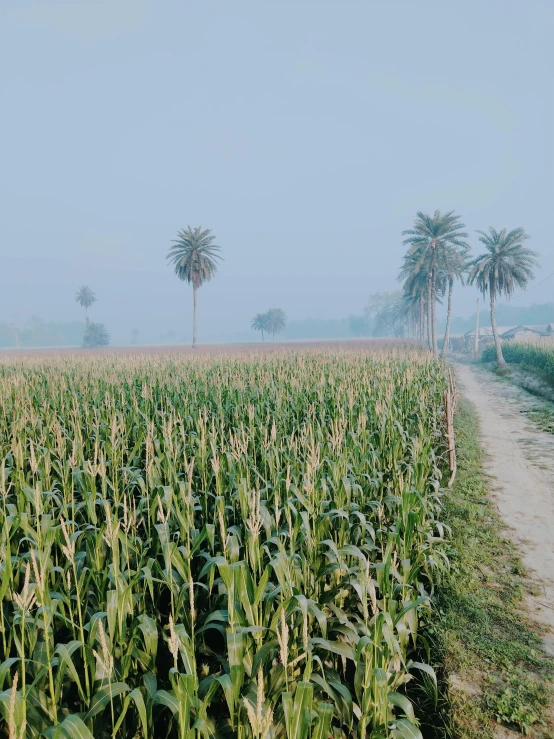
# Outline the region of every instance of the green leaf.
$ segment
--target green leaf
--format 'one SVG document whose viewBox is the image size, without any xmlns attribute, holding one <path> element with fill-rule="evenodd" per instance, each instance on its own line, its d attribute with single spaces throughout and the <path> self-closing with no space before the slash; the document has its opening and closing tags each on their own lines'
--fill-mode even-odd
<svg viewBox="0 0 554 739">
<path fill-rule="evenodd" d="M 179 703 L 173 691 L 159 690 L 153 695 L 152 700 L 153 704 L 159 704 L 164 705 L 169 708 L 172 712 L 174 714 L 178 713 L 179 709 Z"/>
<path fill-rule="evenodd" d="M 310 645 L 320 646 L 330 652 L 346 658 L 355 661 L 355 654 L 353 649 L 347 643 L 336 641 L 331 641 L 321 638 L 313 638 L 309 640 Z"/>
<path fill-rule="evenodd" d="M 423 739 L 422 735 L 418 727 L 413 723 L 407 719 L 400 719 L 395 722 L 391 728 L 391 732 L 394 739 Z"/>
<path fill-rule="evenodd" d="M 143 635 L 146 650 L 151 658 L 153 663 L 155 663 L 158 645 L 158 631 L 154 619 L 143 613 L 138 620 L 138 625 Z"/>
<path fill-rule="evenodd" d="M 224 674 L 216 678 L 218 683 L 222 686 L 226 700 L 228 706 L 232 725 L 234 725 L 235 701 L 233 686 L 230 676 L 228 674 Z"/>
<path fill-rule="evenodd" d="M 432 666 L 424 663 L 416 662 L 409 662 L 407 666 L 408 670 L 415 669 L 424 672 L 430 676 L 435 686 L 437 686 L 437 679 L 436 674 Z"/>
<path fill-rule="evenodd" d="M 395 692 L 388 693 L 388 701 L 393 705 L 401 709 L 404 713 L 407 718 L 413 722 L 415 718 L 413 706 L 410 700 L 405 696 L 399 693 Z"/>
<path fill-rule="evenodd" d="M 104 709 L 111 699 L 125 692 L 130 691 L 130 687 L 124 682 L 114 682 L 116 683 L 111 683 L 99 689 L 93 697 L 91 702 L 91 706 L 85 717 L 85 721 L 87 721 L 91 718 L 96 715 Z"/>
<path fill-rule="evenodd" d="M 12 575 L 12 567 L 11 556 L 10 551 L 8 546 L 8 554 L 5 558 L 2 569 L 3 569 L 2 579 L 0 587 L 0 600 L 3 600 L 5 596 L 11 581 Z"/>
<path fill-rule="evenodd" d="M 294 704 L 292 714 L 289 725 L 288 739 L 306 739 L 311 722 L 311 708 L 313 700 L 313 684 L 309 683 L 302 682 L 298 683 L 294 699 Z"/>
<path fill-rule="evenodd" d="M 58 694 L 65 675 L 65 668 L 69 673 L 71 678 L 77 687 L 81 700 L 85 703 L 85 696 L 82 687 L 79 675 L 71 656 L 75 650 L 81 647 L 82 643 L 78 641 L 72 641 L 68 645 L 60 644 L 55 648 L 55 653 L 59 654 L 59 662 L 57 684 L 58 682 L 57 690 Z"/>
<path fill-rule="evenodd" d="M 0 666 L 0 690 L 2 690 L 3 686 L 6 676 L 10 675 L 10 667 L 19 662 L 19 657 L 12 657 L 5 660 Z"/>
<path fill-rule="evenodd" d="M 328 739 L 330 729 L 333 716 L 334 708 L 332 704 L 326 703 L 320 703 L 317 707 L 318 721 L 312 734 L 312 739 Z"/>
<path fill-rule="evenodd" d="M 67 716 L 61 724 L 60 727 L 66 737 L 70 739 L 95 739 L 85 724 L 79 716 L 73 714 L 68 716 Z"/>
<path fill-rule="evenodd" d="M 148 739 L 149 734 L 148 730 L 147 715 L 144 700 L 141 692 L 138 688 L 134 688 L 125 698 L 122 710 L 114 728 L 114 733 L 116 735 L 124 719 L 131 701 L 132 699 L 134 701 L 137 708 L 145 739 Z"/>
</svg>

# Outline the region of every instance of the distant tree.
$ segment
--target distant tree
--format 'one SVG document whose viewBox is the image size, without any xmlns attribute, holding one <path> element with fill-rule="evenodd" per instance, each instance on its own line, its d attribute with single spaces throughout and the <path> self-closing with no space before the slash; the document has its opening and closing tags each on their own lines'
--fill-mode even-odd
<svg viewBox="0 0 554 739">
<path fill-rule="evenodd" d="M 443 290 L 448 292 L 447 313 L 447 317 L 442 350 L 441 354 L 445 357 L 447 352 L 450 338 L 450 329 L 452 313 L 452 304 L 453 288 L 455 280 L 459 280 L 463 284 L 468 267 L 468 256 L 469 248 L 454 247 L 448 244 L 439 252 L 438 259 L 438 273 L 439 279 L 444 283 Z"/>
<path fill-rule="evenodd" d="M 287 322 L 287 317 L 283 310 L 279 308 L 273 308 L 267 311 L 267 331 L 272 334 L 273 342 L 275 339 L 275 335 L 282 332 L 286 326 Z"/>
<path fill-rule="evenodd" d="M 83 348 L 98 348 L 108 346 L 110 342 L 110 336 L 105 325 L 100 323 L 87 322 L 83 343 Z"/>
<path fill-rule="evenodd" d="M 133 328 L 131 334 L 131 343 L 132 345 L 136 345 L 137 343 L 139 332 L 138 328 Z"/>
<path fill-rule="evenodd" d="M 390 292 L 375 293 L 370 296 L 365 311 L 367 322 L 374 322 L 374 335 L 377 336 L 391 334 L 397 337 L 402 337 L 404 333 L 406 322 L 405 317 L 401 310 L 402 298 L 402 291 L 396 291 Z"/>
<path fill-rule="evenodd" d="M 496 318 L 496 298 L 503 296 L 510 297 L 517 288 L 524 289 L 534 277 L 533 268 L 538 265 L 536 252 L 524 247 L 524 243 L 529 237 L 523 228 L 517 228 L 508 232 L 505 228 L 499 232 L 489 226 L 488 232 L 478 231 L 480 235 L 479 241 L 485 246 L 486 252 L 474 259 L 470 264 L 469 282 L 476 285 L 484 296 L 489 295 L 491 324 L 496 349 L 498 366 L 505 365 L 500 339 L 498 334 Z"/>
<path fill-rule="evenodd" d="M 422 271 L 412 271 L 411 259 L 406 256 L 404 266 L 400 274 L 400 278 L 405 278 L 403 289 L 403 299 L 406 303 L 410 303 L 414 312 L 415 324 L 415 332 L 418 334 L 420 343 L 425 345 L 426 315 L 428 318 L 429 312 L 428 306 L 429 300 L 429 283 L 428 276 Z M 431 348 L 431 327 L 428 321 L 428 347 Z"/>
<path fill-rule="evenodd" d="M 81 307 L 85 308 L 86 320 L 88 320 L 88 308 L 92 306 L 97 300 L 95 294 L 89 286 L 84 285 L 79 288 L 76 294 L 75 299 L 81 306 Z"/>
<path fill-rule="evenodd" d="M 197 290 L 206 282 L 212 279 L 217 270 L 217 260 L 221 259 L 219 252 L 221 248 L 214 243 L 215 237 L 210 229 L 203 229 L 199 227 L 193 229 L 189 228 L 179 231 L 167 256 L 168 261 L 174 265 L 174 270 L 179 279 L 187 282 L 193 286 L 193 338 L 192 347 L 196 348 L 197 320 Z"/>
<path fill-rule="evenodd" d="M 420 272 L 424 274 L 428 282 L 427 295 L 428 326 L 431 348 L 438 355 L 438 346 L 436 324 L 436 305 L 440 294 L 444 292 L 445 282 L 443 274 L 441 279 L 440 265 L 443 258 L 443 254 L 446 249 L 458 249 L 462 251 L 467 251 L 467 234 L 462 230 L 465 226 L 460 221 L 460 217 L 452 211 L 443 214 L 437 210 L 431 216 L 418 211 L 413 228 L 402 232 L 405 237 L 403 242 L 408 248 L 401 276 L 408 277 Z"/>
<path fill-rule="evenodd" d="M 260 331 L 262 335 L 262 341 L 264 341 L 264 332 L 268 331 L 268 313 L 258 313 L 252 320 L 251 324 L 251 328 L 256 331 Z"/>
</svg>

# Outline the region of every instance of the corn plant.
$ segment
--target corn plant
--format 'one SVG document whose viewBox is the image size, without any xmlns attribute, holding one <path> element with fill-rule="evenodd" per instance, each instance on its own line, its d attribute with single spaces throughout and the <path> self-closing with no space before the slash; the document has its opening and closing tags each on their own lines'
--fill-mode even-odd
<svg viewBox="0 0 554 739">
<path fill-rule="evenodd" d="M 6 359 L 0 364 L 0 709 L 9 737 L 217 737 L 306 739 L 420 737 L 417 717 L 405 689 L 408 682 L 422 672 L 434 679 L 432 667 L 416 660 L 425 644 L 420 625 L 432 616 L 430 596 L 438 575 L 448 564 L 440 511 L 440 458 L 444 451 L 444 372 L 440 363 L 419 352 L 304 351 L 205 357 L 116 356 Z"/>
<path fill-rule="evenodd" d="M 513 342 L 515 341 L 504 342 L 502 346 L 504 357 L 507 363 L 513 363 L 522 364 L 543 373 L 549 377 L 551 381 L 554 381 L 554 339 L 550 338 L 544 338 Z M 483 362 L 489 362 L 494 361 L 496 357 L 494 347 L 487 346 L 483 351 L 482 358 Z"/>
</svg>

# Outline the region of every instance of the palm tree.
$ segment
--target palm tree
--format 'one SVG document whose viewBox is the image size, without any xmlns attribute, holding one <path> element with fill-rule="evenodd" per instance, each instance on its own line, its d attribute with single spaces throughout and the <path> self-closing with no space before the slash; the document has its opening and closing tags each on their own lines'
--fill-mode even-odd
<svg viewBox="0 0 554 739">
<path fill-rule="evenodd" d="M 452 299 L 454 282 L 457 278 L 463 283 L 464 276 L 468 267 L 468 256 L 469 248 L 456 248 L 448 245 L 439 253 L 439 271 L 441 280 L 446 281 L 448 289 L 447 317 L 442 350 L 441 355 L 446 357 L 450 338 L 450 328 L 452 312 Z"/>
<path fill-rule="evenodd" d="M 395 315 L 402 326 L 406 325 L 408 332 L 408 336 L 421 339 L 421 333 L 420 322 L 421 318 L 420 297 L 404 291 L 395 309 Z"/>
<path fill-rule="evenodd" d="M 524 247 L 524 241 L 530 238 L 523 228 L 517 228 L 508 232 L 505 228 L 498 232 L 490 226 L 488 232 L 478 231 L 480 235 L 479 241 L 485 246 L 486 252 L 474 259 L 470 264 L 469 284 L 476 285 L 483 295 L 489 294 L 490 304 L 491 325 L 496 348 L 498 367 L 506 365 L 504 358 L 496 322 L 496 299 L 501 296 L 510 297 L 517 288 L 524 289 L 534 277 L 533 267 L 538 266 L 537 253 Z"/>
<path fill-rule="evenodd" d="M 83 347 L 88 348 L 96 348 L 108 346 L 110 342 L 110 336 L 106 327 L 104 324 L 91 322 L 87 322 L 87 324 L 83 341 Z"/>
<path fill-rule="evenodd" d="M 193 284 L 193 338 L 192 347 L 196 348 L 197 306 L 197 290 L 205 282 L 209 281 L 215 274 L 217 270 L 217 260 L 221 259 L 219 253 L 220 247 L 214 244 L 215 237 L 210 229 L 203 229 L 199 227 L 193 229 L 189 227 L 178 232 L 177 237 L 169 251 L 167 258 L 174 266 L 175 274 L 182 280 Z"/>
<path fill-rule="evenodd" d="M 264 331 L 268 331 L 268 313 L 258 313 L 252 320 L 251 324 L 251 328 L 256 331 L 261 331 L 262 337 L 262 341 L 264 341 Z"/>
<path fill-rule="evenodd" d="M 413 269 L 416 260 L 406 256 L 404 266 L 400 273 L 400 278 L 406 278 L 403 287 L 404 296 L 418 304 L 418 317 L 417 321 L 418 327 L 419 340 L 422 345 L 425 345 L 426 317 L 429 312 L 428 308 L 429 304 L 429 284 L 428 275 L 422 270 Z M 427 322 L 428 344 L 429 350 L 432 347 L 430 322 Z"/>
<path fill-rule="evenodd" d="M 271 333 L 273 337 L 273 342 L 275 339 L 275 335 L 282 332 L 286 326 L 287 318 L 283 310 L 279 308 L 273 308 L 267 311 L 267 326 L 266 330 Z"/>
<path fill-rule="evenodd" d="M 86 322 L 88 322 L 88 308 L 92 306 L 96 301 L 97 299 L 94 292 L 92 290 L 88 285 L 84 285 L 79 288 L 76 294 L 75 299 L 85 310 L 86 318 Z"/>
<path fill-rule="evenodd" d="M 406 237 L 403 242 L 408 248 L 407 257 L 411 264 L 413 272 L 422 272 L 426 275 L 428 282 L 428 300 L 427 304 L 428 318 L 428 325 L 431 347 L 435 354 L 438 354 L 438 347 L 436 325 L 436 305 L 440 290 L 440 277 L 439 273 L 440 255 L 445 248 L 450 247 L 461 249 L 467 249 L 467 234 L 462 231 L 464 224 L 460 223 L 460 217 L 452 211 L 442 214 L 437 209 L 432 216 L 418 212 L 413 228 L 402 232 Z"/>
</svg>

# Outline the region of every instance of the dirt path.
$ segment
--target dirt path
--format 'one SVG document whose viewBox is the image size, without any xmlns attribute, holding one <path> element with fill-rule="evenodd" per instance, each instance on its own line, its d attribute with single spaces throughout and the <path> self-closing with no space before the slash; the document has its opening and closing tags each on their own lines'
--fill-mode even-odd
<svg viewBox="0 0 554 739">
<path fill-rule="evenodd" d="M 528 597 L 536 619 L 551 632 L 544 635 L 548 651 L 554 654 L 554 436 L 539 429 L 526 415 L 526 411 L 537 404 L 537 400 L 519 388 L 499 379 L 483 368 L 459 364 L 455 367 L 460 391 L 475 404 L 480 420 L 483 444 L 488 456 L 486 468 L 493 480 L 493 494 L 500 512 L 520 550 L 522 558 L 536 587 L 537 595 Z"/>
</svg>

